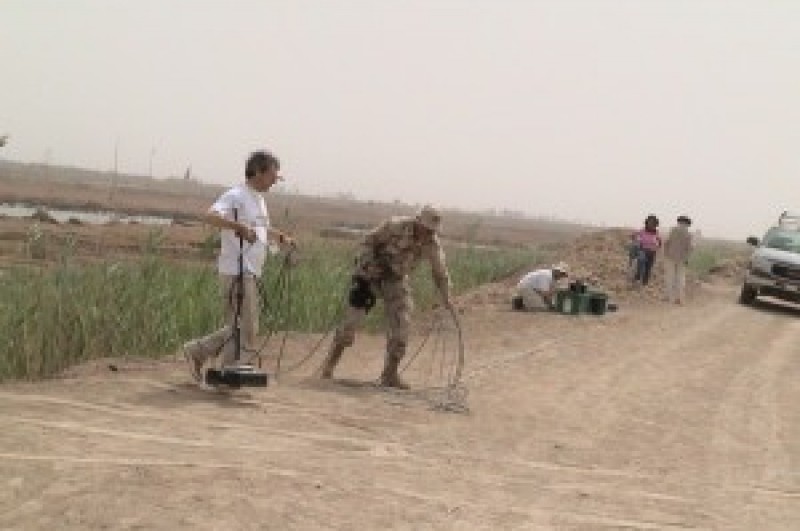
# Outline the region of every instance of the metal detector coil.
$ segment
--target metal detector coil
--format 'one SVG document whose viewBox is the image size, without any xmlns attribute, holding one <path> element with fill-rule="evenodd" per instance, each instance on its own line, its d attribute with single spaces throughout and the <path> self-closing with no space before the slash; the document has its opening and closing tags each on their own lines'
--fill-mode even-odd
<svg viewBox="0 0 800 531">
<path fill-rule="evenodd" d="M 214 386 L 225 386 L 233 388 L 248 387 L 266 387 L 268 384 L 268 374 L 251 366 L 244 365 L 236 367 L 220 369 L 208 369 L 206 373 L 206 384 Z"/>
</svg>

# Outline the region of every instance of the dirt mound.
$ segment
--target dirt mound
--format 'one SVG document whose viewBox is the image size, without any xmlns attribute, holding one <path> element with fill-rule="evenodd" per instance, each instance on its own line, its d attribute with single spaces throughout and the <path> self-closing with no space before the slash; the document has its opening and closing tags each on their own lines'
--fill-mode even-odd
<svg viewBox="0 0 800 531">
<path fill-rule="evenodd" d="M 591 288 L 607 293 L 613 301 L 634 299 L 651 300 L 662 299 L 664 295 L 663 256 L 659 253 L 652 271 L 650 282 L 646 287 L 631 282 L 632 268 L 628 256 L 628 249 L 633 229 L 613 228 L 583 234 L 571 241 L 548 249 L 547 255 L 553 260 L 566 262 L 570 268 L 570 280 L 582 280 L 588 283 Z M 514 289 L 520 278 L 528 271 L 553 265 L 549 262 L 533 264 L 528 268 L 498 282 L 482 286 L 458 298 L 462 303 L 473 304 L 507 304 Z M 690 271 L 687 275 L 687 294 L 691 295 L 699 285 L 699 279 Z"/>
<path fill-rule="evenodd" d="M 648 286 L 634 285 L 631 281 L 632 268 L 628 256 L 628 247 L 633 229 L 613 228 L 583 234 L 571 241 L 548 249 L 547 255 L 553 260 L 566 262 L 570 268 L 570 280 L 584 280 L 594 289 L 607 293 L 612 300 L 631 299 L 656 300 L 664 297 L 663 256 L 658 253 Z M 461 303 L 474 304 L 507 304 L 514 289 L 520 278 L 528 271 L 553 265 L 550 263 L 536 263 L 528 268 L 498 282 L 479 287 L 460 297 Z M 690 271 L 687 275 L 687 292 L 689 296 L 699 285 L 699 279 Z"/>
<path fill-rule="evenodd" d="M 570 264 L 572 279 L 581 279 L 587 281 L 590 285 L 607 293 L 614 299 L 627 298 L 639 298 L 658 299 L 663 298 L 664 292 L 663 254 L 659 253 L 653 268 L 649 284 L 645 286 L 631 283 L 632 269 L 629 259 L 628 250 L 633 229 L 614 228 L 585 234 L 580 236 L 565 246 L 557 258 Z M 689 296 L 699 285 L 699 279 L 691 272 L 687 272 L 687 290 Z"/>
</svg>

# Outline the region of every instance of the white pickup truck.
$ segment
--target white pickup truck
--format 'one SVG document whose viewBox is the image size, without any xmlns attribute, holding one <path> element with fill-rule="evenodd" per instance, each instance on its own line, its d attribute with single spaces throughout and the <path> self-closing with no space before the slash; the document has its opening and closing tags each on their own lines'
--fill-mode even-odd
<svg viewBox="0 0 800 531">
<path fill-rule="evenodd" d="M 754 237 L 747 238 L 747 242 L 755 247 L 746 272 L 739 299 L 742 304 L 751 304 L 760 296 L 768 296 L 800 304 L 800 214 L 785 211 L 781 214 L 777 225 L 770 228 L 760 241 Z"/>
</svg>

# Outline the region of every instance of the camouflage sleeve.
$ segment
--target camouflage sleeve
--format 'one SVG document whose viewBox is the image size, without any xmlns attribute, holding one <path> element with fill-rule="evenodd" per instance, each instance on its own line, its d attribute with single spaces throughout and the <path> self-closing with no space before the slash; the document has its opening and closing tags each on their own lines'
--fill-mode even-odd
<svg viewBox="0 0 800 531">
<path fill-rule="evenodd" d="M 384 271 L 386 258 L 384 255 L 386 244 L 389 240 L 390 228 L 388 222 L 383 223 L 369 231 L 362 240 L 360 245 L 361 249 L 356 260 L 357 268 L 364 274 L 370 277 L 377 277 Z"/>
<path fill-rule="evenodd" d="M 388 242 L 389 232 L 389 223 L 385 221 L 368 232 L 364 237 L 363 244 L 365 247 L 373 249 L 378 248 L 384 245 Z"/>
</svg>

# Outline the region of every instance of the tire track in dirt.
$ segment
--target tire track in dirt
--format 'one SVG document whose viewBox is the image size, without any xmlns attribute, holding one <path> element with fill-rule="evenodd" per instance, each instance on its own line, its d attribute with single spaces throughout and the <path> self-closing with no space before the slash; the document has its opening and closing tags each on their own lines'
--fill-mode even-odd
<svg viewBox="0 0 800 531">
<path fill-rule="evenodd" d="M 381 499 L 406 500 L 418 508 L 426 506 L 450 508 L 468 506 L 470 511 L 477 517 L 507 517 L 512 514 L 523 518 L 526 522 L 541 521 L 550 513 L 523 503 L 513 503 L 507 499 L 505 503 L 498 504 L 481 496 L 466 497 L 462 495 L 457 497 L 441 495 L 447 490 L 436 490 L 425 492 L 411 483 L 404 485 L 399 483 L 371 485 L 367 488 L 362 487 L 363 481 L 328 485 L 346 491 L 355 498 L 364 500 L 365 504 L 379 492 Z M 45 461 L 58 462 L 62 467 L 66 463 L 77 465 L 88 465 L 172 468 L 228 469 L 239 469 L 243 472 L 253 468 L 253 462 L 243 462 L 238 464 L 195 461 L 173 461 L 154 459 L 140 459 L 112 457 L 79 457 L 63 455 L 53 455 L 49 456 L 1 453 L 0 458 L 28 461 Z M 620 520 L 598 515 L 584 514 L 572 512 L 563 516 L 586 522 L 601 522 L 607 525 L 624 525 L 644 529 L 672 526 L 669 522 L 646 522 L 633 519 Z M 314 472 L 278 468 L 270 463 L 269 468 L 270 474 L 310 483 L 315 477 Z M 485 485 L 484 480 L 474 485 L 461 485 L 462 489 L 476 490 Z M 35 502 L 36 498 L 27 497 L 29 502 Z M 460 478 L 469 482 L 470 477 Z M 7 518 L 15 516 L 6 514 Z M 535 483 L 531 483 L 531 487 L 535 487 Z"/>
<path fill-rule="evenodd" d="M 554 516 L 564 521 L 592 524 L 602 527 L 623 527 L 637 529 L 688 528 L 680 522 L 638 520 L 634 518 L 615 518 L 600 514 L 582 513 L 578 511 L 562 512 L 539 509 L 527 505 L 508 503 L 501 505 L 481 498 L 467 499 L 422 492 L 417 488 L 399 485 L 372 485 L 367 489 L 342 483 L 336 487 L 349 492 L 352 496 L 366 501 L 377 492 L 394 500 L 405 500 L 418 506 L 426 506 L 444 508 L 449 512 L 466 506 L 476 519 L 495 517 L 507 517 L 511 515 L 524 518 L 528 525 L 534 521 L 544 525 Z M 107 457 L 80 457 L 65 455 L 41 455 L 0 453 L 0 459 L 9 459 L 23 461 L 56 462 L 62 464 L 137 467 L 219 469 L 228 469 L 245 471 L 253 467 L 252 463 L 214 463 L 199 461 L 185 461 Z M 269 474 L 303 482 L 312 482 L 315 475 L 292 469 L 279 469 L 271 465 Z M 2 517 L 13 517 L 14 513 Z M 28 499 L 29 503 L 37 500 Z"/>
<path fill-rule="evenodd" d="M 566 474 L 578 474 L 583 477 L 610 476 L 614 478 L 613 485 L 619 496 L 628 499 L 655 499 L 662 505 L 667 500 L 685 505 L 686 501 L 673 496 L 662 495 L 638 488 L 629 488 L 620 490 L 620 479 L 638 481 L 635 473 L 619 470 L 611 470 L 543 462 L 536 463 L 529 460 L 519 459 L 506 459 L 495 456 L 478 459 L 465 452 L 448 452 L 447 456 L 435 452 L 432 457 L 430 448 L 424 451 L 407 444 L 400 452 L 382 450 L 383 456 L 391 454 L 414 455 L 413 459 L 404 459 L 402 463 L 394 463 L 392 466 L 397 474 L 397 468 L 408 469 L 408 474 L 416 475 L 431 467 L 435 467 L 445 456 L 459 459 L 480 471 L 481 480 L 460 495 L 469 497 L 468 491 L 480 490 L 508 483 L 511 477 L 515 483 L 520 481 L 528 485 L 527 489 L 536 491 L 532 487 L 543 481 L 539 474 L 544 471 L 556 473 L 562 476 Z M 128 438 L 141 442 L 172 444 L 185 444 L 182 440 L 175 437 L 165 437 L 92 427 L 86 429 L 94 435 Z M 239 450 L 256 451 L 258 446 L 235 445 L 190 441 L 189 446 L 207 448 L 214 446 L 220 450 Z M 557 492 L 572 491 L 586 492 L 592 484 L 596 486 L 596 481 L 588 484 L 584 482 L 560 487 Z M 82 428 L 76 423 L 37 423 L 51 428 L 66 429 L 79 432 Z M 634 519 L 620 520 L 608 515 L 595 515 L 589 519 L 596 522 L 604 521 L 632 523 Z M 646 528 L 654 522 L 664 525 L 674 520 L 667 515 L 659 520 L 653 520 L 649 523 L 642 521 L 640 527 Z M 577 513 L 558 512 L 562 522 L 571 514 L 585 522 L 589 516 L 580 517 Z M 521 468 L 535 468 L 537 475 L 529 477 L 519 472 Z M 242 430 L 253 429 L 250 425 L 227 425 Z M 381 491 L 388 489 L 391 492 L 402 487 L 396 485 L 382 487 Z M 501 365 L 512 360 L 515 356 L 500 358 Z M 476 481 L 468 479 L 465 484 L 470 485 Z M 424 454 L 429 454 L 428 459 L 423 459 Z M 27 421 L 37 424 L 32 419 Z M 352 443 L 352 438 L 346 441 Z"/>
<path fill-rule="evenodd" d="M 357 444 L 361 442 L 387 443 L 391 442 L 363 436 L 367 431 L 370 421 L 368 417 L 354 417 L 340 414 L 334 417 L 330 414 L 321 418 L 315 417 L 318 426 L 320 422 L 359 433 L 353 436 L 339 435 L 331 435 L 310 430 L 306 431 L 282 429 L 273 425 L 265 426 L 254 422 L 248 423 L 214 419 L 197 419 L 197 413 L 173 415 L 165 415 L 149 408 L 133 410 L 123 407 L 107 405 L 43 395 L 22 395 L 0 394 L 4 399 L 26 403 L 41 403 L 49 405 L 63 406 L 71 410 L 80 409 L 112 417 L 120 417 L 139 420 L 148 420 L 157 423 L 152 429 L 161 430 L 158 425 L 175 426 L 180 421 L 210 430 L 228 429 L 259 433 L 266 435 L 284 437 L 322 443 L 348 443 Z M 45 418 L 28 418 L 21 421 L 48 425 L 49 420 Z M 57 415 L 62 419 L 66 413 L 62 410 L 58 412 L 50 412 L 50 416 Z M 69 427 L 76 429 L 81 424 L 75 423 Z M 49 424 L 50 427 L 58 427 L 60 424 Z M 270 415 L 274 417 L 275 412 L 270 410 Z M 266 406 L 271 408 L 272 404 Z M 379 423 L 377 418 L 375 423 Z"/>
<path fill-rule="evenodd" d="M 484 468 L 488 471 L 500 468 L 509 471 L 527 469 L 532 472 L 555 471 L 564 474 L 622 477 L 633 477 L 627 472 L 595 468 L 588 468 L 495 456 L 474 456 L 464 452 L 431 448 L 421 448 L 417 445 L 402 444 L 392 441 L 338 435 L 305 433 L 237 423 L 215 421 L 200 427 L 224 427 L 245 432 L 263 432 L 263 440 L 270 440 L 269 448 L 262 441 L 248 445 L 239 444 L 233 445 L 223 442 L 211 442 L 183 437 L 156 435 L 127 430 L 111 429 L 100 426 L 90 426 L 74 421 L 53 421 L 15 416 L 16 422 L 54 429 L 100 436 L 128 439 L 138 442 L 183 445 L 198 448 L 207 448 L 256 452 L 261 451 L 278 452 L 289 449 L 296 451 L 300 449 L 294 439 L 300 439 L 306 442 L 315 443 L 317 452 L 333 448 L 371 455 L 401 457 L 407 466 L 422 469 L 433 467 L 443 459 L 456 458 L 470 463 L 471 467 Z M 86 407 L 110 414 L 129 416 L 138 420 L 147 419 L 165 422 L 171 419 L 162 415 L 152 415 L 146 412 L 122 410 L 105 406 L 96 407 L 88 403 L 37 396 L 25 395 L 16 398 L 26 401 L 42 401 Z M 292 439 L 281 444 L 276 437 Z M 160 432 L 164 429 L 157 425 L 153 430 Z"/>
<path fill-rule="evenodd" d="M 693 447 L 701 452 L 708 435 L 702 424 L 710 425 L 709 409 L 721 392 L 720 388 L 707 397 L 697 391 L 706 382 L 721 376 L 723 382 L 735 373 L 741 358 L 725 359 L 725 352 L 719 349 L 737 328 L 744 328 L 748 345 L 766 340 L 773 334 L 772 325 L 752 325 L 753 316 L 742 313 L 743 308 L 733 303 L 729 292 L 711 294 L 709 303 L 699 308 L 668 308 L 671 314 L 666 322 L 640 322 L 641 330 L 631 339 L 619 334 L 602 337 L 595 336 L 588 342 L 581 338 L 558 343 L 565 356 L 574 355 L 585 349 L 596 352 L 597 356 L 581 360 L 582 366 L 569 365 L 572 375 L 565 380 L 563 371 L 559 372 L 560 388 L 548 393 L 559 397 L 560 404 L 555 407 L 561 423 L 580 425 L 588 420 L 580 414 L 587 411 L 595 433 L 586 435 L 598 449 L 619 448 L 618 452 L 598 454 L 590 448 L 582 449 L 575 462 L 600 463 L 609 468 L 638 470 L 654 480 L 645 490 L 659 492 L 677 492 L 686 489 L 686 481 L 690 479 L 689 494 L 711 488 L 719 492 L 743 492 L 753 488 L 753 482 L 724 483 L 691 476 L 682 470 L 680 459 L 685 452 L 680 447 Z M 714 510 L 705 508 L 701 499 L 685 517 L 689 525 L 706 525 L 721 518 Z M 660 463 L 673 477 L 659 477 L 661 465 L 648 464 L 654 448 L 669 448 L 668 458 L 679 457 L 678 461 Z M 623 503 L 615 508 L 616 491 L 599 510 L 608 516 L 630 513 L 630 507 Z M 687 416 L 697 424 L 680 424 L 670 433 L 670 416 L 662 414 L 671 410 Z M 524 389 L 526 381 L 512 377 L 506 388 Z M 520 355 L 521 365 L 511 368 L 517 373 L 524 373 L 531 361 Z M 647 395 L 661 393 L 667 398 L 662 404 Z M 588 481 L 583 487 L 587 490 L 599 490 Z M 495 375 L 497 381 L 508 375 L 506 371 Z M 503 400 L 514 402 L 514 396 L 502 395 Z M 628 443 L 627 439 L 639 440 L 637 447 Z M 598 486 L 601 492 L 614 486 Z M 645 430 L 635 428 L 636 424 L 646 426 Z M 648 435 L 655 427 L 660 433 Z M 653 445 L 642 447 L 649 439 Z M 700 407 L 692 406 L 700 400 Z"/>
<path fill-rule="evenodd" d="M 718 457 L 715 452 L 706 451 L 708 441 L 717 433 L 714 427 L 714 412 L 720 402 L 724 403 L 727 383 L 738 378 L 743 367 L 750 367 L 753 354 L 753 345 L 764 344 L 782 360 L 792 352 L 790 346 L 796 339 L 796 323 L 783 317 L 765 319 L 723 299 L 703 309 L 713 317 L 698 316 L 703 322 L 701 326 L 682 327 L 680 336 L 631 359 L 624 367 L 625 376 L 614 381 L 614 399 L 606 403 L 615 416 L 602 429 L 604 436 L 597 446 L 603 448 L 620 448 L 620 457 L 631 461 L 637 468 L 656 473 L 661 466 L 669 472 L 670 483 L 680 481 L 686 492 L 698 498 L 692 520 L 727 527 L 731 521 L 719 512 L 720 505 L 707 502 L 709 492 L 722 493 L 726 496 L 751 490 L 758 481 L 758 477 L 708 478 L 706 469 L 715 467 Z M 774 379 L 763 371 L 753 375 L 756 389 L 769 389 Z M 777 448 L 774 440 L 760 439 L 757 448 Z M 734 506 L 728 498 L 723 505 L 738 513 L 743 508 Z M 755 521 L 741 529 L 759 528 Z M 660 455 L 653 456 L 653 448 L 660 448 Z M 652 399 L 653 394 L 663 396 L 664 400 Z M 747 418 L 738 418 L 738 422 L 747 422 Z M 636 424 L 645 424 L 644 428 L 637 428 Z M 602 456 L 592 455 L 594 461 Z"/>
<path fill-rule="evenodd" d="M 438 460 L 448 457 L 471 461 L 473 466 L 482 465 L 495 470 L 499 465 L 518 472 L 523 469 L 573 474 L 638 480 L 649 476 L 626 471 L 528 460 L 510 457 L 488 456 L 478 456 L 457 450 L 440 450 L 392 441 L 325 434 L 314 434 L 262 428 L 266 435 L 282 437 L 295 442 L 299 439 L 318 444 L 317 449 L 324 452 L 332 445 L 338 449 L 364 453 L 380 457 L 394 457 L 404 460 L 415 460 L 421 469 L 435 465 Z M 95 426 L 73 421 L 56 421 L 8 415 L 0 415 L 8 421 L 54 430 L 121 439 L 147 443 L 227 450 L 236 450 L 260 453 L 278 453 L 284 451 L 297 451 L 297 447 L 287 445 L 289 441 L 275 447 L 268 447 L 263 444 L 241 444 L 184 437 L 172 436 Z M 257 429 L 250 425 L 217 423 L 214 425 L 227 427 L 244 431 Z M 8 453 L 0 455 L 17 456 L 24 456 L 24 453 Z M 666 499 L 676 497 L 660 496 Z M 142 414 L 135 417 L 142 418 Z"/>
<path fill-rule="evenodd" d="M 483 468 L 480 481 L 469 477 L 462 479 L 465 488 L 461 496 L 470 497 L 469 492 L 478 492 L 489 485 L 501 485 L 510 477 L 516 482 L 521 482 L 537 489 L 541 480 L 540 471 L 555 471 L 561 474 L 569 473 L 583 475 L 611 475 L 618 478 L 620 474 L 612 471 L 582 469 L 545 463 L 533 463 L 516 460 L 507 462 L 503 470 L 496 470 L 503 459 L 489 459 L 482 463 L 469 455 L 452 453 L 448 455 L 471 463 L 470 467 Z M 128 439 L 138 443 L 156 443 L 188 446 L 194 448 L 214 448 L 228 455 L 231 450 L 262 454 L 271 453 L 275 449 L 256 446 L 234 445 L 182 439 L 172 436 L 156 436 L 134 432 L 83 426 L 73 422 L 43 422 L 38 420 L 21 418 L 21 422 L 57 429 L 84 432 L 95 435 Z M 393 467 L 407 469 L 407 474 L 413 476 L 437 466 L 445 456 L 441 455 L 425 458 L 410 447 L 402 452 L 381 452 L 381 458 L 394 455 L 402 460 L 394 463 Z M 188 466 L 197 465 L 197 460 L 192 464 L 185 462 L 168 462 L 143 458 L 131 458 L 107 457 L 90 459 L 62 456 L 51 458 L 68 462 L 97 464 L 141 466 Z M 280 469 L 280 460 L 275 457 L 268 459 L 263 456 L 252 462 L 287 476 L 313 478 L 314 469 Z M 654 498 L 660 502 L 673 502 L 686 503 L 686 501 L 657 495 L 628 488 L 624 495 L 629 498 Z M 394 484 L 380 486 L 379 492 L 395 495 L 410 488 Z M 48 456 L 16 454 L 4 454 L 0 457 L 26 460 L 46 460 Z M 520 472 L 525 466 L 534 468 L 535 474 Z M 232 464 L 217 464 L 217 467 L 232 468 L 236 466 Z M 484 506 L 484 511 L 492 511 L 491 506 Z M 570 489 L 570 485 L 563 485 L 561 490 Z M 476 504 L 479 500 L 473 499 L 470 504 Z M 409 455 L 413 456 L 409 463 Z"/>
<path fill-rule="evenodd" d="M 716 413 L 748 399 L 738 388 L 766 380 L 788 386 L 787 361 L 779 354 L 795 337 L 793 329 L 770 339 L 782 321 L 752 315 L 721 296 L 690 308 L 654 307 L 651 314 L 631 317 L 638 334 L 622 335 L 613 320 L 582 320 L 549 315 L 522 332 L 500 314 L 489 338 L 468 367 L 474 415 L 437 415 L 413 404 L 401 409 L 390 403 L 403 397 L 289 385 L 264 393 L 250 393 L 246 407 L 181 396 L 180 404 L 169 406 L 171 386 L 159 372 L 152 381 L 142 377 L 94 379 L 90 389 L 49 386 L 46 393 L 1 391 L 0 409 L 7 432 L 0 440 L 0 470 L 22 470 L 37 463 L 59 465 L 62 475 L 36 468 L 50 478 L 51 488 L 26 492 L 26 498 L 57 511 L 58 504 L 87 509 L 104 496 L 160 497 L 162 519 L 143 522 L 177 521 L 190 508 L 214 522 L 214 515 L 198 501 L 183 502 L 185 496 L 215 482 L 215 470 L 251 489 L 246 498 L 264 519 L 302 514 L 306 528 L 378 528 L 393 523 L 410 528 L 450 528 L 663 529 L 667 528 L 718 529 L 733 509 L 723 499 L 730 494 L 784 507 L 796 501 L 789 479 L 783 485 L 764 473 L 725 477 L 726 463 L 711 455 L 692 456 L 709 436 L 752 418 L 750 414 L 713 423 Z M 770 411 L 772 435 L 754 442 L 768 446 L 781 439 L 779 424 L 786 421 L 773 407 L 781 390 L 756 386 L 757 411 Z M 125 474 L 117 489 L 82 498 L 101 477 L 113 481 L 119 470 L 149 469 L 146 475 Z M 754 368 L 747 345 L 770 345 L 772 362 Z M 776 449 L 761 461 L 786 466 L 792 450 Z M 277 485 L 311 489 L 315 496 L 273 491 Z M 0 522 L 32 517 L 9 506 Z M 24 451 L 4 445 L 36 437 L 38 443 Z M 716 448 L 716 453 L 735 460 L 738 446 Z M 164 390 L 157 400 L 141 400 L 142 390 Z M 730 338 L 743 340 L 739 348 L 719 350 Z M 275 508 L 280 499 L 294 507 L 283 512 Z M 689 457 L 692 470 L 677 462 L 677 457 Z M 553 327 L 545 333 L 535 327 L 543 322 Z M 508 334 L 500 349 L 495 335 Z M 69 398 L 79 391 L 94 399 Z M 108 515 L 125 516 L 125 507 Z M 657 466 L 645 460 L 665 459 Z"/>
<path fill-rule="evenodd" d="M 506 456 L 479 456 L 450 448 L 446 450 L 418 445 L 404 444 L 395 440 L 367 437 L 362 434 L 354 435 L 335 434 L 283 429 L 251 423 L 240 423 L 216 420 L 196 421 L 197 414 L 185 414 L 184 418 L 192 420 L 194 428 L 211 429 L 229 429 L 252 433 L 261 433 L 264 437 L 296 439 L 319 444 L 323 449 L 333 446 L 371 453 L 377 452 L 382 455 L 445 457 L 450 456 L 485 464 L 489 467 L 501 465 L 513 468 L 525 468 L 602 476 L 640 478 L 647 476 L 622 470 L 534 461 Z M 160 424 L 154 426 L 139 426 L 157 432 L 153 434 L 88 425 L 79 420 L 63 420 L 68 413 L 62 410 L 50 412 L 50 416 L 56 416 L 61 420 L 5 415 L 7 419 L 20 423 L 61 430 L 160 443 L 204 447 L 224 447 L 228 449 L 255 450 L 262 449 L 261 443 L 248 445 L 228 445 L 224 443 L 213 444 L 184 437 L 160 435 L 164 428 L 161 424 L 175 424 L 176 416 L 156 413 L 150 410 L 131 409 L 45 395 L 0 393 L 1 398 L 24 403 L 42 403 L 83 409 L 108 415 L 140 420 L 152 420 Z M 341 427 L 350 427 L 347 423 Z M 424 426 L 424 422 L 417 424 Z"/>
<path fill-rule="evenodd" d="M 722 499 L 714 493 L 709 493 L 709 502 L 719 506 L 717 510 L 725 515 L 724 525 L 729 529 L 752 529 L 778 525 L 798 506 L 796 499 L 800 499 L 800 475 L 791 481 L 781 477 L 781 472 L 792 470 L 792 459 L 787 448 L 790 443 L 782 434 L 787 423 L 780 409 L 798 403 L 797 379 L 800 375 L 796 364 L 797 346 L 800 342 L 800 322 L 778 315 L 759 315 L 772 332 L 759 351 L 750 352 L 750 361 L 729 384 L 715 415 L 711 447 L 718 458 L 708 473 L 716 475 L 723 484 L 751 483 L 753 488 L 735 493 L 733 500 L 729 497 Z M 781 391 L 795 389 L 792 399 L 781 401 L 777 398 Z M 788 370 L 794 362 L 794 371 Z"/>
</svg>

